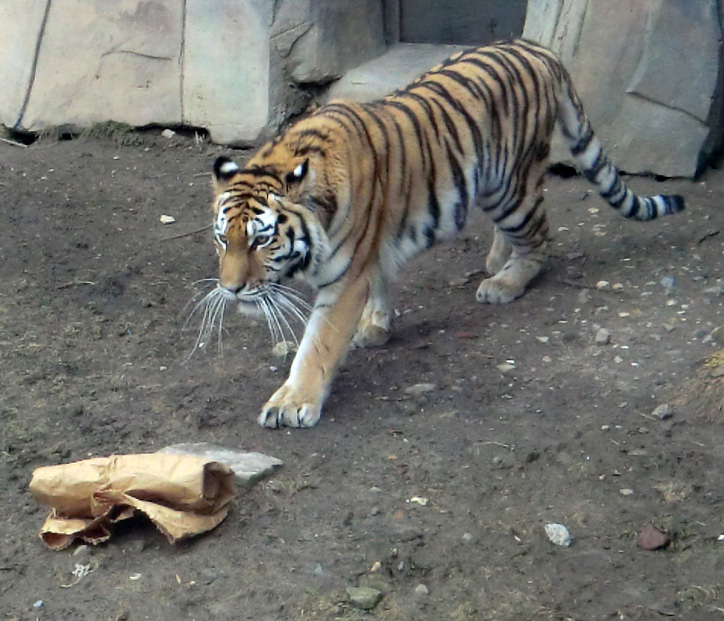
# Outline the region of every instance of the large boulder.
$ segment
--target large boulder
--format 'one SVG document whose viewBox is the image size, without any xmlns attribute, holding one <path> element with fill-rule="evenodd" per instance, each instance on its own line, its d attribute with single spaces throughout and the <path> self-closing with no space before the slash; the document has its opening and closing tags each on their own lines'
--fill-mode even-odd
<svg viewBox="0 0 724 621">
<path fill-rule="evenodd" d="M 5 97 L 0 98 L 0 123 L 17 130 L 35 132 L 59 126 L 80 129 L 109 120 L 134 125 L 184 125 L 207 128 L 214 142 L 238 145 L 254 144 L 304 106 L 311 96 L 304 88 L 327 83 L 343 74 L 349 67 L 385 51 L 381 3 L 377 0 L 187 0 L 182 3 L 175 0 L 63 0 L 29 0 L 22 2 L 0 2 L 0 79 Z"/>
<path fill-rule="evenodd" d="M 559 54 L 571 74 L 589 116 L 608 153 L 620 168 L 629 172 L 649 172 L 669 176 L 692 176 L 696 173 L 700 152 L 709 132 L 707 122 L 717 82 L 720 30 L 717 0 L 609 0 L 602 2 L 591 0 L 530 0 L 523 36 L 549 46 Z M 569 159 L 560 141 L 553 153 L 554 159 Z"/>
<path fill-rule="evenodd" d="M 62 3 L 52 3 L 48 0 L 35 0 L 25 3 L 0 3 L 0 38 L 3 42 L 3 55 L 0 64 L 0 81 L 9 97 L 0 98 L 0 122 L 21 130 L 36 131 L 60 125 L 84 127 L 97 122 L 109 120 L 123 121 L 133 125 L 156 123 L 179 123 L 181 119 L 180 74 L 181 43 L 183 24 L 174 0 L 156 0 L 149 2 L 126 0 L 110 3 L 103 0 L 66 0 Z"/>
</svg>

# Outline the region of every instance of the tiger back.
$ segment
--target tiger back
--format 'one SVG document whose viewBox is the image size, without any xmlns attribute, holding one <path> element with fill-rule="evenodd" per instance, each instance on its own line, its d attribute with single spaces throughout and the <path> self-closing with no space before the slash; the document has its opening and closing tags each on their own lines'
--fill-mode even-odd
<svg viewBox="0 0 724 621">
<path fill-rule="evenodd" d="M 552 134 L 557 122 L 583 175 L 596 186 L 602 197 L 624 217 L 646 221 L 682 210 L 685 202 L 678 196 L 637 197 L 626 185 L 595 136 L 566 70 L 552 52 L 528 41 L 513 41 L 461 52 L 383 100 L 367 103 L 333 100 L 261 148 L 242 168 L 229 159 L 219 157 L 214 166 L 215 240 L 220 263 L 219 294 L 244 310 L 264 313 L 279 329 L 297 310 L 295 297 L 281 283 L 292 277 L 302 277 L 317 290 L 317 298 L 286 382 L 264 405 L 258 422 L 267 427 L 316 425 L 336 371 L 352 341 L 359 346 L 381 346 L 390 336 L 391 311 L 388 299 L 388 284 L 406 261 L 436 243 L 451 238 L 463 228 L 473 207 L 478 205 L 494 222 L 494 241 L 485 261 L 488 277 L 481 282 L 475 296 L 482 303 L 508 303 L 521 295 L 544 264 L 549 229 L 543 205 L 543 176 L 547 168 Z"/>
</svg>

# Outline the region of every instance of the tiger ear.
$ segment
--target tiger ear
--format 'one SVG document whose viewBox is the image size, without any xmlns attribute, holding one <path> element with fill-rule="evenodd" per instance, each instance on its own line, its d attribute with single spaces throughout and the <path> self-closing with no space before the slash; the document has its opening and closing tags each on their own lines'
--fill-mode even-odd
<svg viewBox="0 0 724 621">
<path fill-rule="evenodd" d="M 218 189 L 224 187 L 228 182 L 232 178 L 239 172 L 240 168 L 234 161 L 226 157 L 222 156 L 216 159 L 213 166 L 213 175 L 212 177 L 214 189 Z"/>
<path fill-rule="evenodd" d="M 291 172 L 287 173 L 286 178 L 287 184 L 297 183 L 304 179 L 308 172 L 309 164 L 309 160 L 307 159 L 300 164 L 295 167 Z"/>
</svg>

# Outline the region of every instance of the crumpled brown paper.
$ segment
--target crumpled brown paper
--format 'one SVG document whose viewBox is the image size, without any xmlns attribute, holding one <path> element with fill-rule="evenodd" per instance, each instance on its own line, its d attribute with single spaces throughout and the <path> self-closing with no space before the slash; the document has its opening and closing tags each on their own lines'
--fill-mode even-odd
<svg viewBox="0 0 724 621">
<path fill-rule="evenodd" d="M 232 469 L 223 464 L 194 456 L 155 453 L 151 454 L 119 455 L 102 458 L 94 458 L 64 465 L 41 467 L 35 470 L 29 488 L 37 502 L 51 506 L 52 510 L 40 532 L 40 538 L 53 550 L 63 550 L 77 538 L 96 545 L 110 538 L 110 526 L 115 522 L 132 517 L 137 511 L 145 514 L 171 542 L 207 531 L 217 526 L 226 516 L 236 491 Z"/>
</svg>

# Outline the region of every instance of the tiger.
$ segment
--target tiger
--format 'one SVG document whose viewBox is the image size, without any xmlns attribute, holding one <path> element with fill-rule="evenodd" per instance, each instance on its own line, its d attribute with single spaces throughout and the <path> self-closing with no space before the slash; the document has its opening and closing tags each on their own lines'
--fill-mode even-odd
<svg viewBox="0 0 724 621">
<path fill-rule="evenodd" d="M 543 205 L 543 178 L 549 164 L 551 137 L 557 124 L 582 175 L 598 189 L 599 195 L 625 218 L 644 221 L 679 212 L 686 206 L 681 195 L 637 196 L 604 153 L 564 66 L 552 51 L 522 38 L 459 52 L 387 97 L 366 103 L 334 98 L 262 145 L 243 167 L 225 156 L 218 157 L 212 167 L 214 239 L 219 264 L 217 292 L 225 303 L 234 303 L 245 313 L 266 315 L 271 329 L 279 334 L 288 317 L 299 316 L 300 296 L 282 283 L 296 277 L 306 281 L 317 294 L 286 380 L 263 406 L 257 422 L 267 428 L 316 426 L 336 372 L 351 346 L 370 347 L 383 345 L 390 339 L 392 311 L 388 295 L 389 283 L 409 259 L 462 231 L 475 204 L 492 219 L 495 233 L 484 265 L 489 276 L 481 281 L 475 294 L 479 303 L 506 304 L 521 296 L 543 266 L 550 231 Z"/>
</svg>

